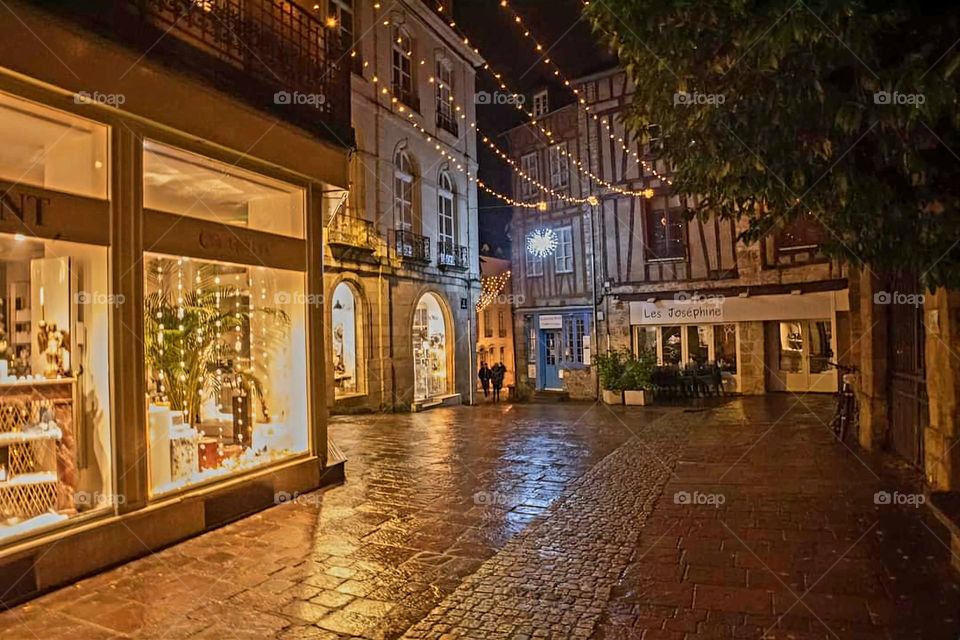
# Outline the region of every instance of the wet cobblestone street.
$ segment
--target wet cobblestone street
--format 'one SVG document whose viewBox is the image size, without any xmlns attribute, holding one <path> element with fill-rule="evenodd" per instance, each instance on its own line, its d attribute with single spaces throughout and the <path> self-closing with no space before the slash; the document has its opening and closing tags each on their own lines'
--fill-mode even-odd
<svg viewBox="0 0 960 640">
<path fill-rule="evenodd" d="M 717 407 L 692 411 L 677 407 L 615 408 L 587 404 L 509 405 L 440 409 L 422 414 L 334 417 L 330 435 L 349 457 L 346 484 L 308 495 L 42 597 L 0 615 L 0 638 L 385 638 L 494 637 L 645 638 L 956 638 L 960 597 L 938 526 L 912 505 L 875 504 L 876 491 L 910 493 L 874 461 L 837 445 L 821 421 L 829 412 L 829 398 L 772 396 L 729 401 Z"/>
</svg>

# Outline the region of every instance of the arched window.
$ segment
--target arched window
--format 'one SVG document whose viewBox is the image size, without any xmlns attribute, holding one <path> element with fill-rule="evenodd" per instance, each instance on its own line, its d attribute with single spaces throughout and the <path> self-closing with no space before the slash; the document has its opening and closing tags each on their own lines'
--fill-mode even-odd
<svg viewBox="0 0 960 640">
<path fill-rule="evenodd" d="M 412 61 L 414 44 L 413 39 L 403 27 L 397 27 L 394 31 L 394 35 L 392 51 L 392 90 L 394 95 L 405 104 L 418 109 L 419 107 L 415 99 Z"/>
<path fill-rule="evenodd" d="M 398 230 L 409 231 L 413 230 L 413 217 L 414 195 L 415 172 L 413 164 L 409 155 L 405 148 L 401 147 L 397 151 L 394 158 L 394 203 L 395 217 Z"/>
<path fill-rule="evenodd" d="M 335 397 L 359 393 L 362 387 L 360 377 L 361 370 L 360 363 L 360 333 L 358 325 L 358 299 L 352 286 L 342 281 L 334 290 L 332 308 L 333 374 Z"/>
<path fill-rule="evenodd" d="M 445 311 L 446 305 L 435 293 L 425 293 L 418 302 L 413 319 L 413 327 L 414 391 L 414 401 L 441 396 L 449 393 L 453 382 L 449 368 L 452 363 L 452 354 L 449 346 L 454 344 L 453 336 L 447 324 Z"/>
<path fill-rule="evenodd" d="M 455 194 L 453 181 L 448 171 L 441 171 L 438 182 L 438 239 L 445 245 L 453 245 L 455 241 L 455 223 L 454 212 Z"/>
</svg>

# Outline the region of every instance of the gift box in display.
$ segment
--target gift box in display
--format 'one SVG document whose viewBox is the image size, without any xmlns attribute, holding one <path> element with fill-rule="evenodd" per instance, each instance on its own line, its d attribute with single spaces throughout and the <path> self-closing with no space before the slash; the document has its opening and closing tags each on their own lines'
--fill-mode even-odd
<svg viewBox="0 0 960 640">
<path fill-rule="evenodd" d="M 198 441 L 199 437 L 197 431 L 185 425 L 176 425 L 171 429 L 170 448 L 170 459 L 171 475 L 174 480 L 187 480 L 199 472 Z"/>
</svg>

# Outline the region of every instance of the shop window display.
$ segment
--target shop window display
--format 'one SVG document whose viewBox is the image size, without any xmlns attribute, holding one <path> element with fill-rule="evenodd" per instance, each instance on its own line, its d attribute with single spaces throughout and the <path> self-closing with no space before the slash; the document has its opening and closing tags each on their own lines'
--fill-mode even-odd
<svg viewBox="0 0 960 640">
<path fill-rule="evenodd" d="M 356 297 L 351 287 L 345 283 L 340 283 L 334 290 L 332 309 L 332 338 L 334 374 L 334 388 L 336 397 L 359 393 L 360 392 L 358 370 L 358 345 L 357 306 Z"/>
<path fill-rule="evenodd" d="M 447 361 L 448 338 L 442 304 L 435 294 L 428 293 L 421 298 L 415 310 L 413 325 L 413 350 L 415 374 L 415 399 L 419 400 L 443 395 L 448 393 Z"/>
<path fill-rule="evenodd" d="M 273 462 L 308 451 L 304 279 L 303 273 L 154 254 L 145 254 L 145 337 L 151 489 L 155 495 Z"/>
<path fill-rule="evenodd" d="M 109 316 L 111 305 L 118 302 L 107 294 L 107 248 L 0 233 L 0 542 L 72 519 L 107 510 L 119 500 L 111 496 L 110 481 Z"/>
</svg>

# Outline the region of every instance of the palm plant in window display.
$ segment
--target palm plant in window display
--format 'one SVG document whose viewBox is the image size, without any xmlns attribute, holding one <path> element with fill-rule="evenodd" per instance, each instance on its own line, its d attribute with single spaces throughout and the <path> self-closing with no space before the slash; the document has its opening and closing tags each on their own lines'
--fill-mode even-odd
<svg viewBox="0 0 960 640">
<path fill-rule="evenodd" d="M 194 428 L 201 419 L 201 410 L 205 397 L 221 398 L 225 385 L 257 398 L 264 423 L 271 421 L 252 343 L 251 321 L 256 317 L 260 324 L 271 327 L 271 331 L 264 331 L 260 338 L 269 342 L 286 332 L 290 318 L 281 309 L 254 305 L 249 290 L 243 290 L 242 285 L 250 285 L 246 269 L 196 262 L 185 265 L 186 259 L 159 258 L 150 261 L 147 271 L 148 290 L 153 290 L 145 298 L 145 354 L 150 378 L 157 397 L 169 402 L 171 409 L 182 413 L 186 422 Z"/>
</svg>

